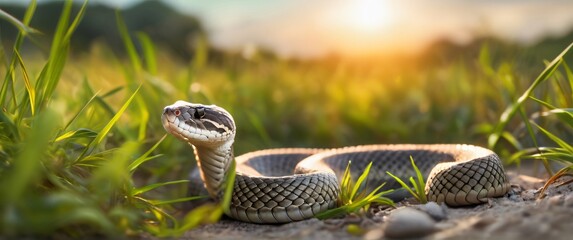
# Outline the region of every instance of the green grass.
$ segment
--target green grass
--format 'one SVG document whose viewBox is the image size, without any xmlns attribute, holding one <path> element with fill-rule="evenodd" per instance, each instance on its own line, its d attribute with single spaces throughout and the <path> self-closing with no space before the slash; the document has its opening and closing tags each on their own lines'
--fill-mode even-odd
<svg viewBox="0 0 573 240">
<path fill-rule="evenodd" d="M 413 158 L 410 156 L 411 164 L 416 174 L 415 178 L 412 175 L 409 179 L 410 184 L 411 182 L 412 187 L 411 187 L 398 177 L 387 171 L 386 173 L 398 182 L 402 187 L 402 188 L 407 190 L 419 203 L 424 204 L 428 202 L 427 197 L 425 191 L 425 180 L 422 174 L 419 169 L 416 165 Z"/>
<path fill-rule="evenodd" d="M 216 221 L 228 206 L 230 201 L 230 193 L 221 204 L 206 205 L 187 214 L 181 219 L 172 216 L 169 205 L 201 198 L 181 195 L 173 198 L 152 199 L 146 194 L 151 191 L 175 185 L 185 186 L 188 180 L 171 180 L 135 183 L 137 173 L 142 165 L 161 158 L 157 151 L 166 137 L 166 133 L 148 137 L 149 106 L 141 95 L 144 83 L 126 82 L 127 95 L 121 105 L 113 107 L 108 99 L 113 97 L 124 89 L 117 88 L 103 94 L 93 91 L 90 83 L 86 79 L 79 87 L 77 97 L 64 93 L 58 95 L 57 88 L 67 62 L 72 32 L 81 20 L 86 4 L 69 23 L 71 4 L 68 0 L 60 19 L 48 57 L 38 74 L 30 71 L 19 50 L 25 32 L 16 40 L 10 62 L 5 66 L 7 70 L 0 94 L 3 110 L 0 114 L 1 149 L 0 189 L 4 193 L 0 201 L 0 231 L 3 236 L 21 237 L 26 236 L 57 236 L 78 237 L 88 235 L 104 235 L 108 236 L 137 235 L 148 232 L 158 236 L 177 236 L 201 223 Z M 28 29 L 27 23 L 33 15 L 36 2 L 32 2 L 24 20 L 17 23 L 22 31 Z M 117 126 L 129 111 L 140 120 L 121 128 Z M 144 71 L 136 64 L 125 68 L 132 80 Z M 130 46 L 131 39 L 125 39 L 126 46 Z M 234 173 L 229 176 L 232 182 Z M 137 55 L 132 60 L 136 63 Z M 122 32 L 128 31 L 119 27 Z"/>
<path fill-rule="evenodd" d="M 565 92 L 570 91 L 573 81 L 570 69 L 565 64 L 564 66 L 569 78 L 567 81 L 570 87 L 563 86 L 559 81 L 563 81 L 555 73 L 558 68 L 563 62 L 564 55 L 567 54 L 572 45 L 570 45 L 550 63 L 547 66 L 543 71 L 527 89 L 524 93 L 507 107 L 501 115 L 499 122 L 493 130 L 488 139 L 488 144 L 490 148 L 495 148 L 501 137 L 506 137 L 508 141 L 514 145 L 520 151 L 522 147 L 512 134 L 506 131 L 506 127 L 518 112 L 532 141 L 534 148 L 540 150 L 540 146 L 531 123 L 536 121 L 532 119 L 527 115 L 526 104 L 527 99 L 537 105 L 539 116 L 552 115 L 559 113 L 564 116 L 568 113 L 567 109 L 561 109 L 553 106 L 552 102 L 570 103 L 571 95 Z M 549 80 L 553 80 L 554 85 L 556 92 L 541 89 L 540 96 L 546 95 L 544 100 L 536 97 L 535 90 L 539 90 L 542 84 Z M 563 141 L 544 129 L 537 126 L 542 132 L 557 143 Z M 548 172 L 552 173 L 544 154 L 541 155 L 532 155 L 542 160 Z M 561 119 L 571 127 L 570 119 Z M 548 94 L 553 95 L 547 98 Z M 560 144 L 562 148 L 565 145 Z"/>
<path fill-rule="evenodd" d="M 540 197 L 544 196 L 543 191 L 562 176 L 571 175 L 573 167 L 573 147 L 570 143 L 573 124 L 573 111 L 570 107 L 573 101 L 573 73 L 569 67 L 563 60 L 573 46 L 573 42 L 549 63 L 543 71 L 519 98 L 510 104 L 502 114 L 498 123 L 487 141 L 492 148 L 496 146 L 501 138 L 505 137 L 517 151 L 509 158 L 511 162 L 519 163 L 523 159 L 534 159 L 542 162 L 550 177 L 543 188 Z M 525 129 L 530 140 L 529 146 L 523 146 L 517 139 L 518 135 L 509 133 L 506 129 L 513 117 L 518 113 Z M 563 167 L 555 173 L 550 163 L 558 163 Z M 526 110 L 530 108 L 537 109 L 532 115 Z"/>
<path fill-rule="evenodd" d="M 70 0 L 66 3 L 49 48 L 33 49 L 37 34 L 29 24 L 37 7 L 33 0 L 22 20 L 17 20 L 0 11 L 0 17 L 14 24 L 22 32 L 9 47 L 0 49 L 3 60 L 0 66 L 4 79 L 0 87 L 0 178 L 0 235 L 7 238 L 28 237 L 79 238 L 93 236 L 117 237 L 150 234 L 158 236 L 177 236 L 200 224 L 217 221 L 229 203 L 229 193 L 221 204 L 207 204 L 189 212 L 182 210 L 181 203 L 198 197 L 187 195 L 187 175 L 195 165 L 191 147 L 165 134 L 160 121 L 161 109 L 179 99 L 219 105 L 232 112 L 238 127 L 235 150 L 238 154 L 257 149 L 276 147 L 336 147 L 369 143 L 416 143 L 459 142 L 483 145 L 487 143 L 506 159 L 514 163 L 531 158 L 549 162 L 555 160 L 571 167 L 572 118 L 571 114 L 573 75 L 560 56 L 543 70 L 542 58 L 536 66 L 523 66 L 519 58 L 492 56 L 495 51 L 492 46 L 484 45 L 476 59 L 434 63 L 400 60 L 390 62 L 324 61 L 296 61 L 261 57 L 249 61 L 231 52 L 217 59 L 210 59 L 208 43 L 205 36 L 197 36 L 195 55 L 191 59 L 183 60 L 170 55 L 154 44 L 145 33 L 130 33 L 117 13 L 117 28 L 124 42 L 125 53 L 116 53 L 100 42 L 84 52 L 74 52 L 71 47 L 74 30 L 82 19 L 85 8 L 72 15 Z M 368 193 L 360 194 L 355 185 L 345 181 L 342 201 L 350 204 L 363 203 L 350 208 L 360 209 L 369 204 L 360 197 L 376 197 Z M 543 73 L 538 77 L 519 70 L 525 68 Z"/>
<path fill-rule="evenodd" d="M 338 207 L 320 213 L 315 216 L 319 219 L 325 219 L 339 216 L 354 213 L 360 213 L 361 210 L 367 210 L 372 203 L 376 203 L 382 205 L 394 206 L 394 202 L 390 199 L 383 196 L 389 194 L 395 190 L 380 191 L 380 189 L 384 187 L 385 184 L 380 185 L 373 190 L 369 192 L 366 190 L 368 176 L 373 162 L 370 162 L 355 182 L 353 182 L 350 169 L 351 162 L 349 162 L 341 179 L 339 197 Z"/>
</svg>

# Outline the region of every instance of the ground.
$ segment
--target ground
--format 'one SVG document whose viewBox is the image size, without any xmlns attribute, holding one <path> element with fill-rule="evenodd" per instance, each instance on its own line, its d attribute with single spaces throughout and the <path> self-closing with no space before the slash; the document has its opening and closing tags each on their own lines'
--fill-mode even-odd
<svg viewBox="0 0 573 240">
<path fill-rule="evenodd" d="M 422 237 L 426 239 L 570 239 L 573 234 L 573 184 L 554 184 L 546 192 L 546 197 L 539 199 L 540 189 L 544 183 L 542 179 L 531 177 L 516 170 L 509 170 L 508 174 L 512 188 L 505 197 L 492 199 L 487 203 L 471 207 L 455 208 L 435 204 L 425 205 L 410 204 L 406 201 L 399 203 L 397 209 L 373 209 L 363 217 L 351 216 L 341 219 L 331 219 L 323 221 L 312 219 L 280 225 L 266 225 L 243 223 L 226 218 L 215 224 L 202 226 L 186 233 L 181 239 L 343 239 L 386 239 L 408 237 Z M 561 179 L 561 183 L 568 179 Z"/>
</svg>

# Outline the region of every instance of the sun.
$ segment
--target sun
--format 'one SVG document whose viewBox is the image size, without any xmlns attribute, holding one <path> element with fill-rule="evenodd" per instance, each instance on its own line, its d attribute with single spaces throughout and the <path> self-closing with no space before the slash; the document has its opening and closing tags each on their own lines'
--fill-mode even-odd
<svg viewBox="0 0 573 240">
<path fill-rule="evenodd" d="M 321 16 L 321 27 L 322 33 L 320 37 L 324 45 L 341 52 L 351 55 L 370 55 L 376 52 L 385 52 L 398 49 L 401 44 L 401 39 L 397 37 L 402 30 L 399 23 L 404 22 L 402 11 L 402 4 L 397 1 L 387 0 L 348 0 L 327 6 Z"/>
<path fill-rule="evenodd" d="M 343 11 L 344 11 L 342 15 L 347 26 L 354 29 L 354 30 L 366 33 L 374 33 L 382 31 L 393 23 L 394 17 L 392 13 L 390 4 L 386 1 L 382 0 L 359 0 L 357 1 L 351 1 Z"/>
</svg>

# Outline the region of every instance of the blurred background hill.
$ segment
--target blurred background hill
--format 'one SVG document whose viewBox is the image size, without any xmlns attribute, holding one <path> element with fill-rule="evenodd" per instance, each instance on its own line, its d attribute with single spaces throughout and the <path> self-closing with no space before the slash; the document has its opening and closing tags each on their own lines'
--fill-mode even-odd
<svg viewBox="0 0 573 240">
<path fill-rule="evenodd" d="M 181 14 L 175 11 L 170 7 L 159 1 L 144 1 L 133 6 L 120 10 L 122 16 L 128 29 L 133 33 L 144 32 L 149 35 L 153 42 L 177 56 L 188 57 L 193 50 L 193 40 L 206 34 L 199 20 L 191 16 Z M 77 29 L 72 44 L 75 52 L 87 51 L 94 42 L 104 42 L 113 49 L 119 52 L 124 48 L 116 23 L 116 9 L 96 2 L 96 4 L 90 4 L 83 19 Z M 35 38 L 50 38 L 53 34 L 63 6 L 64 1 L 53 1 L 39 4 L 35 15 L 30 25 L 41 32 Z M 0 25 L 2 42 L 8 47 L 15 38 L 18 30 L 6 21 L 0 21 Z M 19 19 L 23 18 L 26 6 L 9 3 L 2 3 L 0 8 Z M 73 9 L 74 14 L 81 8 L 81 3 L 75 3 Z M 41 43 L 50 41 L 37 41 Z"/>
</svg>

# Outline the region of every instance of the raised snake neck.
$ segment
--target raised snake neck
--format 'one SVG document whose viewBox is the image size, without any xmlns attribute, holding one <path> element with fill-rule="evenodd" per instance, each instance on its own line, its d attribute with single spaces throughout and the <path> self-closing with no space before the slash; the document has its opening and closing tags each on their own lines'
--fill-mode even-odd
<svg viewBox="0 0 573 240">
<path fill-rule="evenodd" d="M 430 201 L 443 202 L 451 206 L 471 205 L 486 202 L 488 198 L 502 196 L 510 189 L 501 161 L 497 155 L 488 149 L 470 145 L 452 144 L 426 145 L 369 145 L 332 149 L 276 149 L 259 151 L 245 154 L 234 159 L 232 148 L 236 129 L 233 118 L 225 109 L 212 105 L 195 104 L 179 101 L 174 104 L 166 107 L 162 116 L 163 125 L 168 132 L 193 146 L 205 187 L 212 198 L 217 199 L 221 197 L 227 171 L 232 161 L 237 160 L 236 177 L 233 189 L 231 205 L 227 215 L 242 221 L 260 223 L 283 223 L 311 218 L 318 213 L 336 206 L 339 192 L 338 178 L 351 160 L 351 174 L 357 177 L 368 163 L 373 162 L 369 176 L 370 186 L 375 186 L 387 181 L 386 188 L 396 188 L 400 186 L 384 173 L 388 171 L 402 178 L 406 178 L 414 175 L 409 159 L 413 158 L 427 180 L 425 192 Z"/>
</svg>

